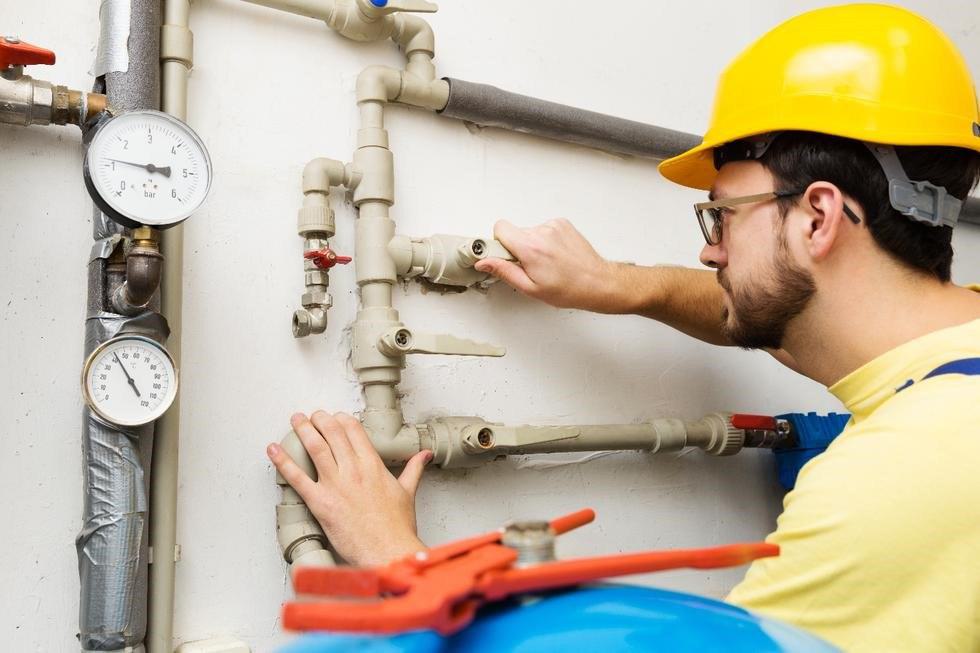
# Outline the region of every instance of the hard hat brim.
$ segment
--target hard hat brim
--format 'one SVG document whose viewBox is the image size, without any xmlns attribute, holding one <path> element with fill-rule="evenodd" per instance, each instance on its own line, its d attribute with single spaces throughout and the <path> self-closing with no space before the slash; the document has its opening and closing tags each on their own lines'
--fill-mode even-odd
<svg viewBox="0 0 980 653">
<path fill-rule="evenodd" d="M 683 186 L 704 190 L 709 190 L 713 184 L 718 172 L 714 166 L 713 149 L 721 143 L 701 142 L 703 143 L 681 154 L 661 162 L 658 167 L 660 174 L 667 179 Z"/>
</svg>

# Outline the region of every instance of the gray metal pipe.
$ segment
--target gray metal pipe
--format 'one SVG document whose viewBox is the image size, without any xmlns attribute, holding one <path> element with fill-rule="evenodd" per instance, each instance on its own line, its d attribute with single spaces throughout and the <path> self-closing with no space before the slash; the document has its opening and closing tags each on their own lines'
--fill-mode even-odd
<svg viewBox="0 0 980 653">
<path fill-rule="evenodd" d="M 136 246 L 127 253 L 126 260 L 126 281 L 112 294 L 112 303 L 116 312 L 126 315 L 136 315 L 146 310 L 150 301 L 159 287 L 164 262 L 164 258 L 156 248 Z"/>
<path fill-rule="evenodd" d="M 86 409 L 83 430 L 83 525 L 76 539 L 80 580 L 79 641 L 84 651 L 142 651 L 147 622 L 148 526 L 149 462 L 153 444 L 154 425 L 123 430 L 98 422 Z M 115 312 L 110 299 L 125 281 L 118 249 L 123 229 L 95 208 L 93 224 L 94 245 L 90 259 L 85 346 L 86 355 L 123 330 L 136 330 L 163 343 L 169 334 L 165 322 L 154 312 L 130 319 Z M 161 9 L 159 0 L 132 0 L 128 35 L 103 31 L 105 39 L 118 39 L 123 46 L 128 42 L 130 64 L 127 71 L 110 72 L 96 81 L 96 90 L 105 89 L 110 102 L 120 110 L 157 108 L 159 101 L 158 59 Z M 103 20 L 111 20 L 118 3 L 104 3 Z M 153 300 L 147 308 L 157 308 Z"/>
<path fill-rule="evenodd" d="M 581 145 L 609 152 L 659 159 L 669 158 L 698 145 L 702 140 L 700 136 L 615 117 L 502 90 L 493 86 L 449 78 L 445 78 L 450 87 L 448 104 L 438 113 L 446 117 L 458 119 L 484 126 L 497 127 Z"/>
<path fill-rule="evenodd" d="M 489 85 L 448 78 L 444 78 L 449 84 L 449 102 L 438 113 L 443 116 L 489 127 L 497 127 L 616 153 L 646 157 L 660 160 L 677 155 L 701 143 L 701 136 L 620 118 L 514 93 Z M 980 197 L 968 197 L 964 204 L 960 216 L 961 222 L 980 225 Z"/>
</svg>

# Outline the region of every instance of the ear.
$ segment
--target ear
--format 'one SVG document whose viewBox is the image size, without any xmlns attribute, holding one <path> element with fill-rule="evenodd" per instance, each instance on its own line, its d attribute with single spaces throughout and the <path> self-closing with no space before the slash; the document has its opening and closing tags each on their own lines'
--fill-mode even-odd
<svg viewBox="0 0 980 653">
<path fill-rule="evenodd" d="M 810 222 L 806 235 L 807 252 L 814 261 L 822 261 L 828 256 L 841 234 L 842 223 L 846 218 L 843 212 L 844 200 L 840 189 L 832 183 L 822 181 L 811 184 L 804 194 L 801 204 L 808 215 Z"/>
</svg>

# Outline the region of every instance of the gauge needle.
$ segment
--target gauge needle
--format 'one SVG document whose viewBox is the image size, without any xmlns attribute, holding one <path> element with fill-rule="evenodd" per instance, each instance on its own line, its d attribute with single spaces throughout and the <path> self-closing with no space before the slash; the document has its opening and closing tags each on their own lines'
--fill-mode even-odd
<svg viewBox="0 0 980 653">
<path fill-rule="evenodd" d="M 152 173 L 157 172 L 169 178 L 171 175 L 171 169 L 169 166 L 165 167 L 159 167 L 153 164 L 142 164 L 125 161 L 114 159 L 108 159 L 108 160 L 128 165 L 145 169 L 147 172 Z"/>
<path fill-rule="evenodd" d="M 141 397 L 141 394 L 137 388 L 134 380 L 129 374 L 121 360 L 119 359 L 118 355 L 114 351 L 113 355 L 116 361 L 119 363 L 120 367 L 126 376 L 129 384 L 132 388 L 138 397 Z"/>
</svg>

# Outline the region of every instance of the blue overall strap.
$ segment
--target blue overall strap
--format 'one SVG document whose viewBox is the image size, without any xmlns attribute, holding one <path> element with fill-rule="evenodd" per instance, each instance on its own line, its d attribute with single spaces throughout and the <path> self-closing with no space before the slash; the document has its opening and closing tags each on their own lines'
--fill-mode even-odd
<svg viewBox="0 0 980 653">
<path fill-rule="evenodd" d="M 937 376 L 948 374 L 960 374 L 974 376 L 980 375 L 980 357 L 975 358 L 968 358 L 956 360 L 942 365 L 938 367 L 925 376 L 922 380 L 925 380 Z"/>
<path fill-rule="evenodd" d="M 946 363 L 929 372 L 921 381 L 938 376 L 950 374 L 960 374 L 972 376 L 980 376 L 980 357 L 956 360 Z M 909 379 L 906 383 L 896 389 L 896 393 L 914 385 L 915 381 Z"/>
</svg>

